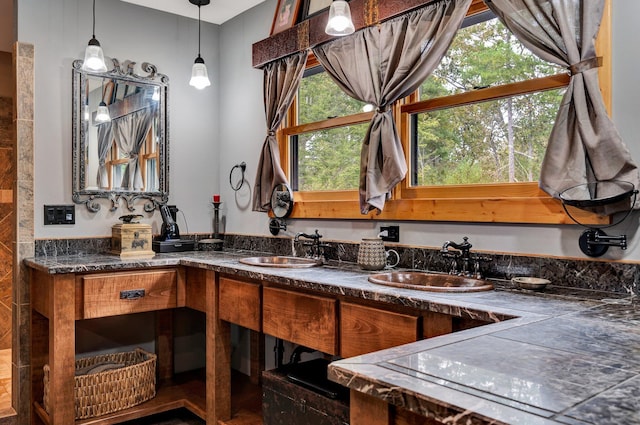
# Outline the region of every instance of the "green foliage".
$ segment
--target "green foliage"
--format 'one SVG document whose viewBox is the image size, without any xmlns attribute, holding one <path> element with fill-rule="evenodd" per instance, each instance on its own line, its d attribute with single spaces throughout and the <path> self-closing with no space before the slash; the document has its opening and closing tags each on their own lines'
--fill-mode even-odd
<svg viewBox="0 0 640 425">
<path fill-rule="evenodd" d="M 412 161 L 413 185 L 438 185 L 528 181 L 537 181 L 548 137 L 564 90 L 552 90 L 527 95 L 418 114 L 415 118 L 413 141 L 416 154 Z M 540 60 L 522 46 L 504 26 L 495 19 L 460 30 L 448 53 L 439 66 L 420 88 L 420 99 L 440 97 L 485 87 L 527 80 L 561 72 L 558 67 Z M 353 189 L 358 188 L 361 146 L 368 124 L 362 124 L 306 133 L 298 135 L 299 190 L 330 190 Z M 304 78 L 299 90 L 298 103 L 299 124 L 320 121 L 332 117 L 354 114 L 362 111 L 363 103 L 350 98 L 323 72 Z"/>
<path fill-rule="evenodd" d="M 358 188 L 360 165 L 360 154 L 362 143 L 368 124 L 361 124 L 352 126 L 337 128 L 302 134 L 298 136 L 299 169 L 298 176 L 298 190 L 310 191 L 325 190 L 349 190 Z"/>
<path fill-rule="evenodd" d="M 418 115 L 412 143 L 417 143 L 417 154 L 413 161 L 414 184 L 419 186 L 430 185 L 534 181 L 538 179 L 541 163 L 563 90 L 551 90 L 527 95 L 457 107 Z M 420 87 L 420 99 L 426 99 L 552 75 L 562 71 L 558 67 L 540 60 L 524 47 L 498 20 L 494 19 L 460 30 L 442 63 Z"/>
</svg>

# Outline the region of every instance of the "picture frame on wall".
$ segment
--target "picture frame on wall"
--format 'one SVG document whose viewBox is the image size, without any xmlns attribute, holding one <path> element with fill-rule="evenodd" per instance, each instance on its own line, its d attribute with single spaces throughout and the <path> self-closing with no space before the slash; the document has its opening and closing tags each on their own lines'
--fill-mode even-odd
<svg viewBox="0 0 640 425">
<path fill-rule="evenodd" d="M 302 0 L 303 4 L 302 5 L 301 21 L 307 19 L 328 9 L 330 6 L 333 0 Z"/>
<path fill-rule="evenodd" d="M 295 25 L 299 10 L 300 2 L 302 0 L 278 0 L 271 29 L 270 35 L 276 34 L 290 28 Z"/>
</svg>

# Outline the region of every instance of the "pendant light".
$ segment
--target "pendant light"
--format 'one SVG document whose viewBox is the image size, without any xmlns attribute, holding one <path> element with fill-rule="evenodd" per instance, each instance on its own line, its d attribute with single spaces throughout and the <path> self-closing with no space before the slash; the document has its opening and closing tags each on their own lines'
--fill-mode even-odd
<svg viewBox="0 0 640 425">
<path fill-rule="evenodd" d="M 200 7 L 209 4 L 211 0 L 189 0 L 190 3 L 198 6 L 198 55 L 193 65 L 191 78 L 189 84 L 199 90 L 201 90 L 211 85 L 208 75 L 205 63 L 200 54 L 200 44 L 201 32 L 200 27 L 201 23 L 200 14 Z"/>
<path fill-rule="evenodd" d="M 96 124 L 102 124 L 111 121 L 111 119 L 108 108 L 104 100 L 105 91 L 104 88 L 104 78 L 102 81 L 102 97 L 96 112 L 95 121 Z"/>
<path fill-rule="evenodd" d="M 92 37 L 89 42 L 85 51 L 85 56 L 82 68 L 85 71 L 102 72 L 106 72 L 107 70 L 102 49 L 99 42 L 95 37 L 95 0 L 93 0 L 93 28 Z"/>
<path fill-rule="evenodd" d="M 331 4 L 329 12 L 329 18 L 325 29 L 325 33 L 332 36 L 345 36 L 354 33 L 355 29 L 351 18 L 351 14 L 349 4 L 343 0 L 334 0 Z"/>
</svg>

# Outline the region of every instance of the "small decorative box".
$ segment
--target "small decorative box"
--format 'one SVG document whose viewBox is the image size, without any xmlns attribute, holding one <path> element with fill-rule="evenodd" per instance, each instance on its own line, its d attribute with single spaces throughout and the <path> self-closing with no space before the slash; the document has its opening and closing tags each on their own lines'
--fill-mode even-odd
<svg viewBox="0 0 640 425">
<path fill-rule="evenodd" d="M 142 215 L 127 215 L 119 218 L 125 222 L 116 224 L 112 228 L 111 252 L 118 255 L 123 259 L 146 259 L 154 257 L 155 253 L 152 249 L 152 229 L 150 224 L 132 222 Z"/>
</svg>

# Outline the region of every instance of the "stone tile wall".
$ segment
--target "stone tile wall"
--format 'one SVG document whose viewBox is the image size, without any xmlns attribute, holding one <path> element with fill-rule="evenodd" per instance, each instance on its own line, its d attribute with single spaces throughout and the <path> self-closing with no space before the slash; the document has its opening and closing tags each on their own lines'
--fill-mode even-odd
<svg viewBox="0 0 640 425">
<path fill-rule="evenodd" d="M 15 242 L 13 246 L 14 264 L 13 287 L 12 378 L 12 404 L 17 413 L 17 423 L 24 424 L 31 424 L 31 376 L 30 369 L 31 359 L 30 352 L 31 330 L 31 305 L 28 270 L 21 260 L 34 256 L 34 213 L 33 204 L 34 182 L 33 176 L 34 136 L 34 46 L 26 43 L 15 43 L 13 50 L 12 67 L 16 86 L 13 101 L 13 126 L 15 146 L 14 161 L 16 179 L 13 185 L 14 204 L 20 206 L 14 218 Z"/>
</svg>

